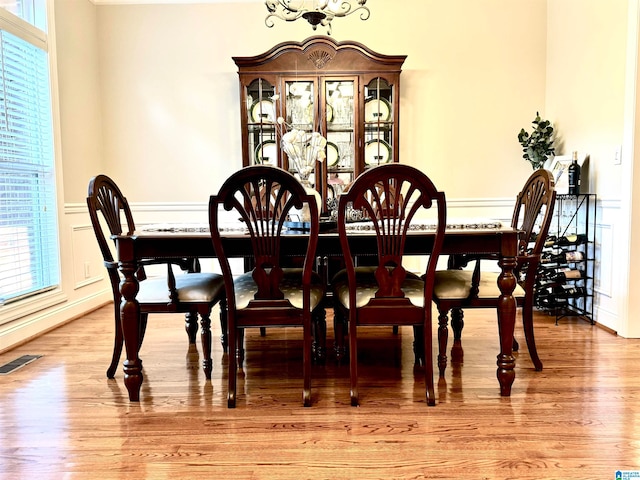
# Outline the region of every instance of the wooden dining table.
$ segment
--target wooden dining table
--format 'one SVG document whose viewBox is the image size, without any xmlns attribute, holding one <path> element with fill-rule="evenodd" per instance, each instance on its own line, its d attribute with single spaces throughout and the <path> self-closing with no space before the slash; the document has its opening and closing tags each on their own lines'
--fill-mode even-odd
<svg viewBox="0 0 640 480">
<path fill-rule="evenodd" d="M 210 235 L 206 229 L 169 227 L 138 231 L 130 235 L 114 236 L 122 280 L 120 287 L 122 298 L 120 313 L 124 338 L 126 357 L 123 364 L 124 378 L 130 401 L 139 401 L 143 379 L 141 361 L 138 355 L 140 328 L 140 311 L 136 296 L 139 287 L 135 273 L 143 260 L 177 258 L 214 258 L 215 254 Z M 501 273 L 497 282 L 501 293 L 497 317 L 500 349 L 497 358 L 497 375 L 501 396 L 510 396 L 512 385 L 515 379 L 515 359 L 512 350 L 516 310 L 516 301 L 512 294 L 517 283 L 513 272 L 516 262 L 519 231 L 509 226 L 498 226 L 490 228 L 475 225 L 469 228 L 447 228 L 442 254 L 498 254 Z M 417 229 L 409 232 L 406 242 L 406 253 L 416 255 L 423 255 L 430 250 L 434 235 L 433 231 L 428 229 Z M 241 231 L 230 231 L 223 240 L 232 257 L 247 258 L 251 253 L 250 238 Z M 375 255 L 377 250 L 375 234 L 366 230 L 353 230 L 350 235 L 358 255 Z M 338 233 L 330 231 L 319 234 L 317 257 L 342 257 Z M 303 255 L 308 239 L 306 233 L 294 231 L 282 237 L 282 251 L 293 257 Z"/>
</svg>

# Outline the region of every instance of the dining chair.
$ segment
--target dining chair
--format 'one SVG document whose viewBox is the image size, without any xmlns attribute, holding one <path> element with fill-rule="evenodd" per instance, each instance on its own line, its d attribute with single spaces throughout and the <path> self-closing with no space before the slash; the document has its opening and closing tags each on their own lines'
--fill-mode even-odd
<svg viewBox="0 0 640 480">
<path fill-rule="evenodd" d="M 185 325 L 190 345 L 195 343 L 198 325 L 197 321 L 200 316 L 203 357 L 203 368 L 207 379 L 210 379 L 212 370 L 210 317 L 213 306 L 220 303 L 220 318 L 223 348 L 226 348 L 226 298 L 224 294 L 224 281 L 221 275 L 216 273 L 201 273 L 197 259 L 175 259 L 173 260 L 151 260 L 142 264 L 135 274 L 139 284 L 139 291 L 136 297 L 140 308 L 140 349 L 145 333 L 149 314 L 162 313 L 186 313 Z M 115 334 L 112 360 L 107 372 L 107 378 L 113 378 L 121 355 L 123 343 L 123 333 L 120 318 L 121 295 L 120 290 L 121 275 L 112 249 L 114 245 L 105 232 L 104 225 L 109 236 L 133 234 L 136 228 L 128 201 L 114 181 L 106 175 L 97 175 L 89 181 L 87 203 L 92 226 L 109 276 L 113 296 L 115 320 Z M 144 267 L 155 264 L 166 265 L 166 275 L 151 276 L 147 277 Z M 173 274 L 174 265 L 186 273 Z"/>
<path fill-rule="evenodd" d="M 356 178 L 348 190 L 340 196 L 338 211 L 338 232 L 344 256 L 345 269 L 337 273 L 332 280 L 336 322 L 336 338 L 342 337 L 345 320 L 348 327 L 351 406 L 359 405 L 358 376 L 358 326 L 413 326 L 416 340 L 414 346 L 416 361 L 423 361 L 425 373 L 426 401 L 429 406 L 435 405 L 432 350 L 432 290 L 437 261 L 441 251 L 446 227 L 446 201 L 444 192 L 439 192 L 429 178 L 419 170 L 408 165 L 393 163 L 371 168 Z M 423 278 L 404 267 L 405 247 L 414 217 L 429 214 L 434 217 L 434 230 L 433 243 L 425 245 L 423 253 L 429 256 Z M 377 241 L 377 260 L 374 265 L 356 266 L 354 258 L 358 253 L 358 245 L 349 237 L 348 209 L 360 210 L 370 222 Z"/>
<path fill-rule="evenodd" d="M 290 173 L 278 167 L 266 165 L 257 165 L 243 168 L 228 178 L 221 187 L 217 195 L 211 195 L 209 205 L 209 218 L 212 241 L 222 269 L 227 297 L 229 346 L 236 349 L 236 355 L 229 354 L 228 369 L 228 408 L 236 407 L 237 370 L 244 364 L 244 330 L 248 328 L 287 327 L 302 327 L 303 358 L 302 363 L 303 385 L 303 406 L 311 406 L 312 337 L 315 332 L 319 337 L 326 327 L 322 302 L 325 294 L 325 285 L 318 273 L 314 271 L 315 254 L 319 230 L 319 215 L 316 197 L 308 193 L 299 181 Z M 225 237 L 231 234 L 224 229 L 227 218 L 240 219 L 246 228 L 251 245 L 252 269 L 236 276 L 231 268 Z M 299 252 L 284 251 L 282 240 L 288 233 L 287 224 L 293 214 L 307 206 L 310 218 L 306 250 Z M 301 266 L 289 267 L 289 255 L 303 257 Z M 315 342 L 324 343 L 324 339 L 315 337 Z"/>
<path fill-rule="evenodd" d="M 542 370 L 543 366 L 537 352 L 534 336 L 533 315 L 534 287 L 542 250 L 552 219 L 556 195 L 553 177 L 549 170 L 539 169 L 530 175 L 516 199 L 511 225 L 521 231 L 518 248 L 517 264 L 513 271 L 517 281 L 513 294 L 518 306 L 522 308 L 523 328 L 530 356 L 537 371 Z M 461 356 L 461 336 L 464 325 L 464 309 L 475 308 L 498 308 L 500 293 L 498 285 L 499 272 L 482 270 L 481 259 L 497 259 L 490 256 L 464 256 L 449 260 L 449 269 L 437 271 L 435 275 L 434 300 L 439 312 L 439 326 L 438 330 L 439 348 L 438 363 L 440 376 L 444 376 L 447 360 L 446 353 L 448 338 L 448 312 L 451 311 L 451 325 L 454 332 L 454 345 L 457 357 Z M 461 269 L 471 261 L 476 261 L 473 270 Z M 514 350 L 518 348 L 517 342 L 514 338 Z"/>
</svg>

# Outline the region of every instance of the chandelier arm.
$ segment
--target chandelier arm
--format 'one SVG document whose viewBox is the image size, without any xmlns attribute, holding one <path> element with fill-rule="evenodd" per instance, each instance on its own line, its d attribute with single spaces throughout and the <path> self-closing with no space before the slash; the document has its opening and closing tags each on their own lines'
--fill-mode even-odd
<svg viewBox="0 0 640 480">
<path fill-rule="evenodd" d="M 355 7 L 348 2 L 349 1 L 341 1 L 338 9 L 333 11 L 332 13 L 334 17 L 344 17 L 354 13 L 358 11 L 361 11 L 360 17 L 363 21 L 368 19 L 370 16 L 370 11 L 368 7 L 364 6 L 366 0 L 359 2 L 359 6 Z"/>
<path fill-rule="evenodd" d="M 279 19 L 284 21 L 291 22 L 296 20 L 302 17 L 304 12 L 299 12 L 295 14 L 278 12 L 279 13 L 272 13 L 268 14 L 265 18 L 265 24 L 270 28 L 274 26 L 275 22 L 270 17 L 275 17 Z"/>
<path fill-rule="evenodd" d="M 280 7 L 283 9 L 291 11 L 298 11 L 297 8 L 291 6 L 291 0 L 265 0 L 265 5 L 270 12 L 274 12 Z"/>
<path fill-rule="evenodd" d="M 331 35 L 332 31 L 331 20 L 335 17 L 332 15 L 327 14 L 327 15 L 324 19 L 320 21 L 320 25 L 326 28 L 327 35 Z M 316 30 L 317 26 L 318 25 L 312 25 L 313 30 Z"/>
<path fill-rule="evenodd" d="M 360 15 L 360 19 L 364 21 L 370 18 L 370 11 L 368 7 L 360 6 L 362 7 L 358 7 L 354 12 L 358 10 L 362 10 L 362 11 Z"/>
<path fill-rule="evenodd" d="M 298 8 L 294 6 L 291 6 L 291 0 L 278 0 L 278 2 L 282 7 L 285 11 L 286 10 L 293 12 L 298 12 L 302 13 L 308 9 L 304 9 L 304 3 L 300 4 L 302 8 Z"/>
</svg>

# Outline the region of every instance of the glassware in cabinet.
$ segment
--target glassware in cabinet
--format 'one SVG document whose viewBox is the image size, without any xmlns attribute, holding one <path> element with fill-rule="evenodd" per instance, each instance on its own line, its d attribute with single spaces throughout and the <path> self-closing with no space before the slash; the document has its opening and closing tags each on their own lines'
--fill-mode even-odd
<svg viewBox="0 0 640 480">
<path fill-rule="evenodd" d="M 261 78 L 257 78 L 247 85 L 245 93 L 245 109 L 243 115 L 246 126 L 244 141 L 246 143 L 249 161 L 248 165 L 264 164 L 279 165 L 279 156 L 275 130 L 277 114 L 276 104 L 274 100 L 275 86 L 270 82 Z"/>
<path fill-rule="evenodd" d="M 339 196 L 343 190 L 355 177 L 355 155 L 356 135 L 355 106 L 357 102 L 355 95 L 358 89 L 357 79 L 352 77 L 325 79 L 323 86 L 324 110 L 325 114 L 327 146 L 326 156 L 327 194 L 329 198 Z"/>
</svg>

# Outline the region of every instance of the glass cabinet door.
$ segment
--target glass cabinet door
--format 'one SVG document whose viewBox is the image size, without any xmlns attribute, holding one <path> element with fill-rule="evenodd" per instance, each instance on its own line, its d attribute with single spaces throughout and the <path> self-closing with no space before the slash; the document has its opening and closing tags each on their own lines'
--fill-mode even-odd
<svg viewBox="0 0 640 480">
<path fill-rule="evenodd" d="M 357 92 L 357 84 L 354 78 L 346 78 L 342 79 L 330 79 L 323 82 L 323 95 L 325 106 L 327 148 L 326 155 L 327 190 L 326 194 L 328 198 L 336 197 L 340 195 L 347 184 L 353 180 L 356 170 L 356 160 L 355 151 L 356 141 L 355 120 L 356 116 L 355 96 Z"/>
<path fill-rule="evenodd" d="M 278 165 L 278 151 L 275 127 L 276 123 L 276 106 L 273 100 L 276 88 L 271 83 L 263 79 L 257 79 L 250 83 L 246 90 L 246 104 L 248 147 L 250 165 L 263 164 Z"/>
<path fill-rule="evenodd" d="M 370 167 L 395 161 L 394 156 L 394 101 L 393 88 L 385 79 L 378 77 L 370 81 L 364 88 L 364 168 Z"/>
<path fill-rule="evenodd" d="M 285 96 L 286 122 L 292 128 L 298 129 L 306 132 L 310 132 L 318 128 L 316 116 L 316 90 L 314 80 L 299 80 L 297 79 L 292 81 L 288 80 L 285 81 Z"/>
</svg>

